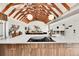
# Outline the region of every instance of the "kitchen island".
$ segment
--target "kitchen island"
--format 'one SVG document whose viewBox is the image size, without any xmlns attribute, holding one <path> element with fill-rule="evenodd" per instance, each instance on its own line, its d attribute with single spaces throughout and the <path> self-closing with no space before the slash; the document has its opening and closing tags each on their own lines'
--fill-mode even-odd
<svg viewBox="0 0 79 59">
<path fill-rule="evenodd" d="M 79 50 L 78 52 L 79 48 L 79 43 L 76 43 L 72 42 L 74 43 L 60 42 L 27 42 L 30 37 L 37 36 L 41 36 L 43 35 L 41 35 L 22 35 L 18 36 L 14 38 L 10 39 L 10 38 L 5 39 L 7 40 L 0 40 L 0 55 L 5 56 L 63 56 L 67 55 L 65 56 L 78 55 L 79 57 Z M 47 36 L 48 35 L 44 35 L 43 36 Z"/>
<path fill-rule="evenodd" d="M 79 56 L 79 43 L 69 43 L 71 44 L 63 43 L 34 43 L 26 44 L 28 43 L 24 44 L 0 44 L 0 55 L 5 56 Z"/>
</svg>

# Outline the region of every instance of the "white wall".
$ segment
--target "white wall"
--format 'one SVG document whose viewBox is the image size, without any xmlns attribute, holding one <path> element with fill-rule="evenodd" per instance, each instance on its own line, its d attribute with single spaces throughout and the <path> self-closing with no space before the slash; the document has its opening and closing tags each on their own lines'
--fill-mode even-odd
<svg viewBox="0 0 79 59">
<path fill-rule="evenodd" d="M 48 25 L 41 21 L 34 21 L 30 22 L 27 26 L 28 26 L 32 29 L 35 29 L 33 28 L 35 24 L 37 27 L 38 25 L 38 28 L 39 26 L 42 32 L 47 32 L 48 30 Z"/>
<path fill-rule="evenodd" d="M 2 34 L 3 36 L 3 22 L 0 22 L 0 40 L 1 39 L 4 37 L 1 37 Z M 1 21 L 1 20 L 0 19 L 0 21 Z"/>
<path fill-rule="evenodd" d="M 6 37 L 5 27 L 5 23 L 7 22 L 0 20 L 0 35 L 4 35 L 1 37 L 0 38 L 1 39 L 5 39 Z"/>
<path fill-rule="evenodd" d="M 3 35 L 3 25 L 1 21 L 0 24 L 0 35 Z"/>
<path fill-rule="evenodd" d="M 51 37 L 57 42 L 79 42 L 79 14 L 75 14 L 77 15 L 74 15 L 70 17 L 64 19 L 60 21 L 56 22 L 52 24 L 50 24 L 50 30 L 51 28 L 56 29 L 57 26 L 62 26 L 62 24 L 65 24 L 65 28 L 69 26 L 70 25 L 71 25 L 73 26 L 68 29 L 65 29 L 65 35 L 64 36 L 60 35 L 61 36 Z M 76 31 L 76 33 L 73 33 L 74 28 Z"/>
<path fill-rule="evenodd" d="M 10 29 L 13 24 L 21 26 L 20 27 L 18 31 L 24 32 L 22 33 L 25 34 L 24 30 L 25 32 L 25 27 L 27 24 L 18 20 L 12 18 L 8 18 L 7 25 L 7 37 L 8 35 L 9 30 L 8 32 L 9 28 Z"/>
<path fill-rule="evenodd" d="M 20 27 L 18 31 L 24 32 L 22 33 L 25 34 L 25 27 L 29 27 L 28 26 L 32 27 L 34 25 L 40 26 L 42 30 L 43 31 L 47 32 L 48 30 L 48 25 L 47 25 L 42 22 L 37 21 L 31 22 L 28 24 L 27 24 L 23 22 L 12 18 L 8 18 L 7 24 L 6 28 L 7 26 L 7 34 L 6 32 L 8 38 L 9 36 L 9 30 L 12 25 L 13 24 L 21 26 Z"/>
</svg>

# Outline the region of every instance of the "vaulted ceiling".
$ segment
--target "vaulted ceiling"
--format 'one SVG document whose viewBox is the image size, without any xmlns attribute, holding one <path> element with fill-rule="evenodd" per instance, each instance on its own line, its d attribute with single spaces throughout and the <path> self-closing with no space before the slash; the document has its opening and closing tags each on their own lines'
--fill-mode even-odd
<svg viewBox="0 0 79 59">
<path fill-rule="evenodd" d="M 24 21 L 22 22 L 29 23 L 30 21 L 34 21 L 37 20 L 42 21 L 46 23 L 49 22 L 48 17 L 50 14 L 54 15 L 54 18 L 58 18 L 59 17 L 68 11 L 77 4 L 75 3 L 0 3 L 0 12 L 5 14 L 9 17 L 11 17 L 17 20 Z M 32 14 L 33 16 L 33 20 L 28 20 L 26 16 L 28 15 L 26 14 Z"/>
</svg>

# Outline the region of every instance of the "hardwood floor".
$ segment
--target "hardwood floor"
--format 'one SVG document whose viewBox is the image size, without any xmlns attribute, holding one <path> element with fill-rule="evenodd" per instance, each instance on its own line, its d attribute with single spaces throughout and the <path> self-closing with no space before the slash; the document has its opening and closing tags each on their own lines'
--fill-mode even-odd
<svg viewBox="0 0 79 59">
<path fill-rule="evenodd" d="M 79 44 L 77 43 L 68 44 L 64 43 L 56 43 L 58 44 L 54 43 L 41 43 L 43 44 L 39 43 L 32 43 L 30 44 L 5 44 L 7 45 L 3 44 L 5 45 L 0 45 L 0 55 L 9 56 L 79 56 Z"/>
</svg>

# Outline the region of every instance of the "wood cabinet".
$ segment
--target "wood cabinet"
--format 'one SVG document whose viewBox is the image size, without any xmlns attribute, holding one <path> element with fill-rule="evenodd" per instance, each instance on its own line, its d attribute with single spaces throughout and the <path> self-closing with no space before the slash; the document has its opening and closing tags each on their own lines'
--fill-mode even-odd
<svg viewBox="0 0 79 59">
<path fill-rule="evenodd" d="M 7 15 L 0 13 L 0 20 L 8 21 L 7 20 Z"/>
<path fill-rule="evenodd" d="M 70 44 L 62 43 L 32 43 L 28 44 L 8 44 L 0 45 L 0 55 L 11 56 L 79 56 L 79 44 L 77 43 Z"/>
</svg>

